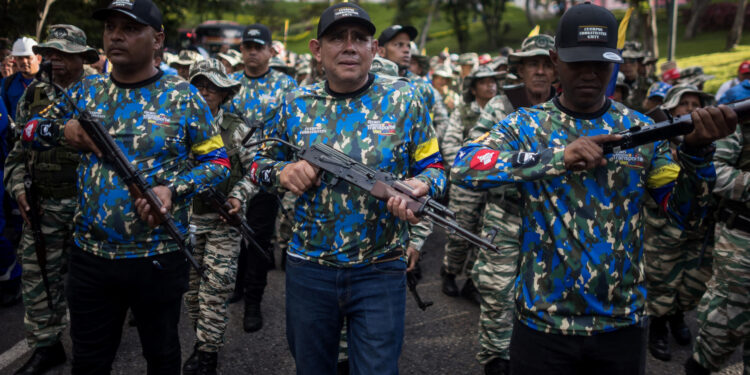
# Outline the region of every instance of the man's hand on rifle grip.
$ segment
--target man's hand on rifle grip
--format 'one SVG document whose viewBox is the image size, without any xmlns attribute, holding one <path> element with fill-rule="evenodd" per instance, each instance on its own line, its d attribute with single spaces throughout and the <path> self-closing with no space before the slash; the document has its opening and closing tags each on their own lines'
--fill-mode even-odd
<svg viewBox="0 0 750 375">
<path fill-rule="evenodd" d="M 389 198 L 387 202 L 387 210 L 402 220 L 407 220 L 410 224 L 415 224 L 420 221 L 411 210 L 407 208 L 407 201 L 399 197 L 394 196 Z M 413 188 L 412 193 L 415 197 L 420 197 L 425 195 L 428 193 L 429 189 L 428 185 L 421 181 L 413 178 L 403 181 L 408 185 Z"/>
<path fill-rule="evenodd" d="M 302 195 L 305 191 L 314 185 L 319 187 L 321 182 L 321 177 L 318 172 L 320 170 L 305 160 L 301 160 L 287 165 L 280 171 L 280 184 L 294 194 L 298 196 Z"/>
<path fill-rule="evenodd" d="M 66 124 L 64 128 L 64 135 L 67 142 L 72 147 L 82 151 L 91 151 L 100 158 L 102 157 L 102 153 L 94 143 L 81 125 L 79 121 L 75 119 L 70 119 Z"/>
<path fill-rule="evenodd" d="M 139 198 L 135 200 L 136 210 L 141 219 L 147 222 L 150 227 L 154 228 L 160 224 L 159 217 L 168 213 L 172 209 L 171 190 L 166 186 L 160 185 L 153 188 L 153 191 L 162 203 L 162 206 L 160 210 L 161 215 L 152 212 L 152 208 L 144 197 Z"/>
</svg>

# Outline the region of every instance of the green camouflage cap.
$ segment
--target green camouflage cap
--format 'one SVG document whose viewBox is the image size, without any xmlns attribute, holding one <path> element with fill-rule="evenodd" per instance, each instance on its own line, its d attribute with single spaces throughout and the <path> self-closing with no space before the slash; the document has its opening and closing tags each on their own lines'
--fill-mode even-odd
<svg viewBox="0 0 750 375">
<path fill-rule="evenodd" d="M 474 65 L 474 66 L 478 65 L 478 54 L 474 52 L 469 52 L 471 53 L 464 53 L 459 56 L 458 60 L 458 64 L 461 65 Z"/>
<path fill-rule="evenodd" d="M 234 58 L 236 62 L 235 66 L 236 65 L 244 64 L 244 63 L 241 52 L 238 51 L 234 49 L 230 49 L 230 50 L 226 52 L 226 54 L 231 56 L 234 57 Z"/>
<path fill-rule="evenodd" d="M 699 66 L 693 66 L 680 70 L 680 77 L 677 82 L 692 85 L 698 86 L 716 77 L 713 75 L 706 75 L 703 70 L 703 68 Z"/>
<path fill-rule="evenodd" d="M 230 66 L 234 67 L 238 62 L 235 57 L 228 53 L 217 53 L 215 57 L 220 58 L 226 61 L 230 64 Z"/>
<path fill-rule="evenodd" d="M 438 76 L 450 79 L 453 77 L 453 73 L 451 68 L 443 64 L 438 64 L 435 68 L 433 72 L 433 76 Z"/>
<path fill-rule="evenodd" d="M 714 96 L 699 90 L 696 86 L 688 84 L 676 84 L 667 93 L 665 100 L 661 107 L 663 110 L 671 110 L 677 107 L 683 95 L 688 94 L 693 94 L 698 95 L 702 102 L 702 106 L 707 106 L 713 104 Z"/>
<path fill-rule="evenodd" d="M 391 61 L 380 57 L 376 56 L 373 60 L 370 70 L 371 73 L 384 76 L 399 77 L 399 70 L 398 65 Z"/>
<path fill-rule="evenodd" d="M 239 91 L 241 84 L 240 82 L 233 79 L 227 74 L 224 66 L 220 61 L 214 58 L 203 60 L 191 64 L 189 72 L 190 82 L 193 83 L 195 79 L 202 76 L 206 78 L 217 87 L 230 91 L 230 95 L 227 96 L 227 100 L 234 96 Z"/>
<path fill-rule="evenodd" d="M 496 72 L 484 64 L 473 69 L 465 78 L 463 82 L 463 94 L 464 102 L 467 103 L 474 101 L 474 96 L 471 92 L 471 87 L 475 81 L 483 78 L 492 77 L 498 79 L 505 76 L 505 73 Z"/>
<path fill-rule="evenodd" d="M 307 74 L 311 74 L 312 73 L 312 69 L 310 61 L 307 59 L 299 59 L 295 69 L 297 75 Z"/>
<path fill-rule="evenodd" d="M 183 50 L 179 52 L 178 59 L 174 61 L 169 64 L 171 67 L 175 67 L 176 65 L 189 66 L 196 62 L 203 60 L 203 56 L 196 51 L 190 50 Z"/>
<path fill-rule="evenodd" d="M 269 63 L 269 67 L 277 70 L 288 75 L 293 76 L 294 74 L 294 67 L 291 67 L 284 63 L 279 57 L 275 56 L 270 59 Z"/>
<path fill-rule="evenodd" d="M 521 51 L 510 53 L 508 58 L 510 63 L 519 63 L 523 58 L 537 56 L 549 56 L 549 50 L 554 49 L 555 41 L 553 37 L 545 34 L 539 34 L 539 35 L 528 37 L 522 42 Z"/>
<path fill-rule="evenodd" d="M 509 62 L 508 57 L 504 56 L 497 56 L 488 64 L 491 69 L 494 70 L 503 65 L 508 65 Z"/>
<path fill-rule="evenodd" d="M 622 53 L 622 58 L 627 59 L 641 59 L 645 57 L 645 53 L 643 47 L 641 43 L 636 41 L 626 41 Z"/>
<path fill-rule="evenodd" d="M 49 26 L 49 35 L 46 42 L 32 47 L 33 52 L 37 54 L 44 54 L 46 49 L 53 49 L 64 53 L 75 54 L 81 54 L 85 64 L 91 64 L 99 61 L 99 53 L 93 48 L 88 46 L 86 35 L 83 30 L 73 25 L 61 24 Z"/>
</svg>

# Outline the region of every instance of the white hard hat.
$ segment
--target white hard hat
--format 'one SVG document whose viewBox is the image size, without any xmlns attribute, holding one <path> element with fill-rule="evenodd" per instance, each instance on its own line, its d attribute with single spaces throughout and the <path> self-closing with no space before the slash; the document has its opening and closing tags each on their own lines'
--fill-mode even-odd
<svg viewBox="0 0 750 375">
<path fill-rule="evenodd" d="M 12 52 L 12 56 L 32 56 L 36 54 L 32 51 L 32 47 L 37 45 L 37 42 L 30 38 L 26 37 L 22 37 L 15 41 L 13 45 Z"/>
</svg>

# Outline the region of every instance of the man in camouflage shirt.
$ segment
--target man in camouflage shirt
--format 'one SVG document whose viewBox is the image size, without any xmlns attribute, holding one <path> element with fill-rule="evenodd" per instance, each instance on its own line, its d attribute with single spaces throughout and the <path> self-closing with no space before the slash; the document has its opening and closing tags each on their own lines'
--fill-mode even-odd
<svg viewBox="0 0 750 375">
<path fill-rule="evenodd" d="M 481 219 L 483 237 L 495 236 L 494 242 L 502 251 L 496 252 L 480 248 L 471 275 L 481 297 L 479 327 L 479 338 L 480 350 L 475 358 L 484 366 L 485 374 L 509 374 L 510 342 L 512 333 L 514 304 L 513 293 L 513 285 L 518 272 L 518 263 L 520 248 L 519 240 L 521 219 L 520 214 L 521 196 L 514 185 L 506 185 L 488 190 L 487 200 Z M 470 132 L 468 139 L 475 139 L 488 132 L 512 112 L 521 108 L 541 104 L 555 97 L 552 84 L 557 78 L 556 72 L 549 57 L 549 49 L 554 47 L 554 40 L 550 35 L 541 34 L 524 40 L 520 51 L 511 53 L 510 60 L 522 81 L 521 87 L 508 90 L 513 93 L 513 99 L 506 96 L 507 92 L 492 98 L 482 110 L 476 125 Z"/>
<path fill-rule="evenodd" d="M 720 197 L 715 234 L 714 263 L 714 272 L 707 285 L 707 289 L 698 306 L 699 331 L 696 337 L 692 355 L 685 365 L 686 375 L 701 375 L 720 370 L 739 345 L 744 344 L 743 356 L 744 368 L 743 374 L 750 374 L 750 295 L 748 291 L 750 287 L 750 167 L 750 122 L 744 121 L 732 134 L 716 143 L 716 151 L 714 155 L 717 177 L 713 192 Z M 736 85 L 721 98 L 720 103 L 729 103 L 729 98 L 740 100 L 750 99 L 749 93 Z"/>
<path fill-rule="evenodd" d="M 196 341 L 193 353 L 183 366 L 183 375 L 198 374 L 207 375 L 216 373 L 218 351 L 223 345 L 228 320 L 227 301 L 234 287 L 241 239 L 239 231 L 225 222 L 203 196 L 198 196 L 193 199 L 191 222 L 195 227 L 193 252 L 197 261 L 205 267 L 206 278 L 201 278 L 193 268 L 190 272 L 189 291 L 184 295 L 187 312 L 196 330 Z M 239 89 L 240 83 L 232 79 L 226 74 L 224 65 L 215 58 L 194 63 L 190 70 L 190 81 L 199 91 L 208 105 L 216 123 L 221 130 L 221 136 L 229 157 L 231 169 L 229 178 L 214 188 L 226 196 L 230 214 L 244 214 L 245 203 L 259 190 L 251 183 L 248 171 L 255 151 L 243 146 L 242 141 L 251 129 L 239 116 L 222 110 L 219 106 L 229 100 Z"/>
<path fill-rule="evenodd" d="M 129 308 L 135 317 L 149 373 L 179 373 L 181 361 L 178 327 L 181 297 L 187 288 L 188 264 L 177 243 L 163 228 L 156 226 L 155 214 L 144 199 L 134 199 L 111 165 L 103 161 L 101 153 L 74 117 L 79 114 L 61 101 L 56 108 L 62 111 L 61 119 L 46 119 L 37 116 L 26 124 L 22 139 L 36 148 L 64 143 L 83 151 L 77 173 L 77 191 L 73 240 L 75 244 L 71 250 L 66 292 L 69 308 L 73 346 L 73 374 L 109 374 L 118 346 L 126 313 Z M 74 101 L 107 129 L 130 163 L 139 170 L 163 204 L 162 213 L 171 212 L 179 231 L 186 236 L 190 201 L 193 195 L 220 182 L 227 176 L 229 163 L 219 131 L 205 102 L 189 83 L 176 76 L 166 76 L 152 64 L 154 53 L 162 47 L 164 36 L 160 11 L 150 0 L 116 1 L 94 13 L 94 18 L 104 20 L 103 45 L 113 69 L 110 75 L 87 77 L 68 91 Z"/>
<path fill-rule="evenodd" d="M 626 42 L 622 53 L 622 57 L 624 61 L 620 66 L 620 71 L 625 75 L 624 83 L 628 85 L 629 89 L 629 94 L 624 103 L 629 107 L 640 112 L 644 113 L 643 102 L 647 95 L 649 89 L 653 82 L 650 77 L 645 74 L 645 70 L 641 68 L 646 55 L 641 42 L 631 41 Z"/>
<path fill-rule="evenodd" d="M 31 150 L 21 142 L 16 142 L 5 162 L 5 188 L 17 202 L 25 223 L 19 248 L 23 269 L 22 278 L 27 342 L 35 352 L 17 373 L 22 374 L 40 374 L 54 366 L 65 362 L 66 357 L 60 338 L 67 324 L 67 309 L 63 291 L 64 281 L 62 271 L 67 268 L 67 259 L 73 233 L 73 219 L 76 203 L 76 171 L 80 158 L 76 150 L 66 147 L 56 147 L 43 151 Z M 49 40 L 32 48 L 53 65 L 51 80 L 64 89 L 69 89 L 83 79 L 83 64 L 96 62 L 100 58 L 96 50 L 86 45 L 86 35 L 82 30 L 72 25 L 52 25 L 49 29 Z M 63 100 L 62 95 L 46 82 L 36 80 L 29 86 L 19 102 L 16 116 L 17 124 L 26 124 L 31 117 L 42 113 L 45 118 L 55 118 L 54 105 Z M 31 230 L 28 213 L 31 209 L 30 203 L 41 208 L 40 224 L 44 237 L 46 270 L 42 271 L 36 253 L 36 243 Z M 36 202 L 29 203 L 24 186 L 24 176 L 30 176 Z M 51 295 L 48 296 L 41 272 L 46 272 Z M 20 128 L 13 137 L 20 141 Z"/>
<path fill-rule="evenodd" d="M 614 133 L 635 126 L 648 125 L 650 119 L 606 98 L 604 94 L 615 63 L 622 61 L 617 49 L 617 21 L 608 10 L 586 2 L 569 8 L 558 23 L 555 50 L 550 50 L 550 57 L 557 69 L 563 94 L 539 106 L 514 112 L 489 132 L 467 144 L 459 153 L 452 169 L 452 180 L 466 188 L 485 189 L 513 183 L 521 191 L 522 200 L 521 255 L 519 273 L 516 283 L 516 320 L 510 349 L 511 372 L 515 374 L 568 374 L 587 373 L 644 374 L 646 357 L 640 349 L 645 331 L 642 326 L 645 297 L 642 257 L 642 204 L 648 192 L 667 211 L 671 218 L 687 228 L 694 227 L 704 213 L 715 173 L 711 161 L 711 142 L 733 131 L 737 116 L 726 107 L 697 110 L 692 117 L 695 128 L 678 152 L 683 171 L 678 175 L 670 172 L 673 162 L 665 141 L 619 152 L 605 158 L 599 145 L 619 139 Z"/>
<path fill-rule="evenodd" d="M 418 221 L 400 198 L 382 202 L 355 187 L 343 183 L 332 185 L 318 177 L 316 168 L 305 161 L 291 162 L 292 151 L 280 144 L 272 144 L 258 152 L 251 170 L 255 182 L 270 190 L 291 192 L 298 196 L 295 207 L 294 235 L 287 254 L 286 281 L 287 337 L 299 374 L 328 374 L 335 373 L 342 320 L 347 319 L 350 368 L 353 373 L 374 374 L 394 374 L 398 372 L 398 362 L 404 333 L 406 248 L 409 239 L 407 224 Z M 365 10 L 352 3 L 342 3 L 330 7 L 323 12 L 318 25 L 318 38 L 310 42 L 311 53 L 324 65 L 327 79 L 324 84 L 302 87 L 286 96 L 277 115 L 269 125 L 267 136 L 279 137 L 303 148 L 321 141 L 375 169 L 385 169 L 406 180 L 418 195 L 440 196 L 445 185 L 441 157 L 424 103 L 415 95 L 407 82 L 368 74 L 378 44 L 372 36 L 376 30 Z M 410 249 L 408 253 L 409 268 L 416 263 L 419 253 Z"/>
<path fill-rule="evenodd" d="M 242 83 L 239 92 L 227 106 L 229 112 L 240 114 L 251 122 L 257 121 L 268 122 L 277 109 L 284 95 L 297 86 L 293 78 L 270 67 L 270 62 L 275 53 L 272 47 L 271 32 L 264 24 L 252 24 L 245 29 L 240 50 L 244 61 L 244 71 L 235 73 L 232 78 Z M 243 243 L 240 255 L 235 293 L 244 297 L 245 305 L 243 321 L 243 329 L 247 332 L 255 332 L 262 328 L 261 300 L 267 283 L 267 272 L 273 265 L 265 261 L 258 253 L 251 250 L 247 244 Z M 271 248 L 275 228 L 276 214 L 279 208 L 278 198 L 274 195 L 262 191 L 247 202 L 247 221 L 256 234 L 256 240 L 261 247 Z"/>
<path fill-rule="evenodd" d="M 498 92 L 498 78 L 500 74 L 485 66 L 479 66 L 466 77 L 462 103 L 451 116 L 441 148 L 446 164 L 450 166 L 468 133 L 475 125 L 481 111 L 486 105 Z M 455 282 L 455 277 L 472 268 L 476 257 L 476 247 L 459 236 L 450 234 L 446 243 L 441 271 L 443 293 L 450 296 L 459 296 L 459 291 Z M 455 186 L 449 190 L 449 209 L 456 213 L 456 221 L 462 227 L 473 232 L 478 232 L 480 225 L 479 219 L 486 197 L 485 192 L 477 192 Z M 468 278 L 460 292 L 462 296 L 474 302 L 479 304 L 479 295 L 472 279 Z"/>
</svg>

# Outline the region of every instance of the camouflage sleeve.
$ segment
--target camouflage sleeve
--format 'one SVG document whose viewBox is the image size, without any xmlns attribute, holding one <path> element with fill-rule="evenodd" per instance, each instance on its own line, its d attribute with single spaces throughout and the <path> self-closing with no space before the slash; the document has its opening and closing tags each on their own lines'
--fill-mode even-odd
<svg viewBox="0 0 750 375">
<path fill-rule="evenodd" d="M 253 183 L 261 186 L 270 193 L 279 194 L 286 192 L 286 189 L 281 186 L 279 174 L 284 167 L 289 163 L 292 156 L 290 151 L 287 146 L 277 142 L 270 142 L 262 144 L 254 158 L 250 170 L 250 176 Z M 286 127 L 288 116 L 288 106 L 287 101 L 289 96 L 286 96 L 279 107 L 275 110 L 275 114 L 264 126 L 264 138 L 279 138 L 286 141 L 290 141 L 287 135 Z"/>
<path fill-rule="evenodd" d="M 492 130 L 473 140 L 467 142 L 459 152 L 451 169 L 451 182 L 459 186 L 470 189 L 488 189 L 510 183 L 536 180 L 554 177 L 569 173 L 564 166 L 563 155 L 564 147 L 529 149 L 525 149 L 527 143 L 534 144 L 536 125 L 532 117 L 525 109 L 521 109 L 493 127 Z"/>
<path fill-rule="evenodd" d="M 745 145 L 742 133 L 742 128 L 750 125 L 746 124 L 738 126 L 734 133 L 716 142 L 716 151 L 714 155 L 714 162 L 717 175 L 715 188 L 713 192 L 725 198 L 741 202 L 750 202 L 750 172 L 737 168 L 739 158 L 744 148 L 750 145 Z"/>
<path fill-rule="evenodd" d="M 253 159 L 254 151 L 242 145 L 242 140 L 246 134 L 250 131 L 244 121 L 240 121 L 240 124 L 237 128 L 232 136 L 232 141 L 239 146 L 238 147 L 239 157 L 242 164 L 242 170 L 245 172 L 241 179 L 235 184 L 229 194 L 229 197 L 233 197 L 239 200 L 245 204 L 259 191 L 258 187 L 252 183 L 250 174 L 246 172 L 248 171 Z"/>
<path fill-rule="evenodd" d="M 494 126 L 506 118 L 509 114 L 513 112 L 513 107 L 506 95 L 498 95 L 491 99 L 480 112 L 480 115 L 476 125 L 470 130 L 469 139 L 475 139 L 490 131 Z"/>
<path fill-rule="evenodd" d="M 447 124 L 443 137 L 438 136 L 438 138 L 442 140 L 441 152 L 444 158 L 445 164 L 448 166 L 452 165 L 458 151 L 460 149 L 463 142 L 463 125 L 461 117 L 464 109 L 460 107 L 452 113 Z"/>
<path fill-rule="evenodd" d="M 447 128 L 449 125 L 449 118 L 448 111 L 444 104 L 441 96 L 438 91 L 434 89 L 430 86 L 434 95 L 434 103 L 431 114 L 433 122 L 433 125 L 436 131 L 437 138 L 442 140 L 445 135 Z"/>
<path fill-rule="evenodd" d="M 418 98 L 413 98 L 405 112 L 407 115 L 406 124 L 410 125 L 412 129 L 411 138 L 414 146 L 417 146 L 412 149 L 410 165 L 411 169 L 411 175 L 425 183 L 429 186 L 429 195 L 436 198 L 442 197 L 446 184 L 446 179 L 444 171 L 442 154 L 441 155 L 434 129 L 431 125 L 431 120 L 423 101 Z"/>
<path fill-rule="evenodd" d="M 9 132 L 14 132 L 8 134 L 21 134 L 22 127 L 28 122 L 29 118 L 29 106 L 26 99 L 26 96 L 28 92 L 28 87 L 21 96 L 17 105 L 15 117 L 15 121 L 11 125 Z"/>
<path fill-rule="evenodd" d="M 655 144 L 654 156 L 646 176 L 646 188 L 655 201 L 667 215 L 671 223 L 684 230 L 696 227 L 707 214 L 711 198 L 711 191 L 715 182 L 716 176 L 714 168 L 711 162 L 711 156 L 699 157 L 687 154 L 678 148 L 679 165 L 673 160 L 668 141 L 660 141 Z"/>
<path fill-rule="evenodd" d="M 16 142 L 6 158 L 4 170 L 4 183 L 6 191 L 15 199 L 21 194 L 25 193 L 24 188 L 25 162 L 28 150 L 23 146 L 22 142 Z"/>
<path fill-rule="evenodd" d="M 421 252 L 421 250 L 424 245 L 426 238 L 432 233 L 433 227 L 432 221 L 423 220 L 418 223 L 413 225 L 409 224 L 409 242 L 408 247 L 416 250 Z"/>
<path fill-rule="evenodd" d="M 31 116 L 26 123 L 19 123 L 18 127 L 23 127 L 21 140 L 35 150 L 45 150 L 57 146 L 67 145 L 64 136 L 65 123 L 76 116 L 77 113 L 67 100 L 61 100 L 46 112 L 38 113 Z M 85 107 L 85 93 L 82 81 L 68 89 L 67 93 L 79 108 Z M 41 131 L 42 127 L 45 131 Z"/>
<path fill-rule="evenodd" d="M 190 94 L 179 107 L 183 112 L 181 122 L 185 124 L 193 158 L 193 168 L 179 174 L 171 184 L 177 196 L 172 199 L 188 199 L 210 186 L 218 184 L 229 176 L 229 162 L 218 125 L 214 120 L 209 108 L 193 86 L 189 86 Z"/>
</svg>

